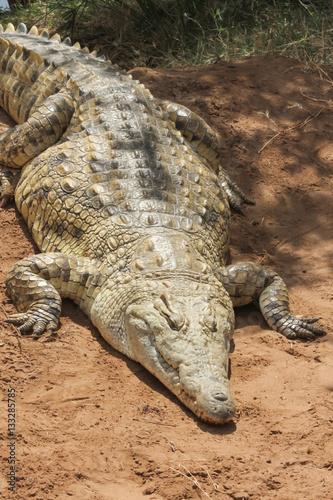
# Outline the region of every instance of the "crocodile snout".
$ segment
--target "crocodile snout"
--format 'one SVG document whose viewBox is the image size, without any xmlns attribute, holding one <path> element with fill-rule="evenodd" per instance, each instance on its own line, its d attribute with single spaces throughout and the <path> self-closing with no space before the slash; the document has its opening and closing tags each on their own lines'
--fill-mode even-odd
<svg viewBox="0 0 333 500">
<path fill-rule="evenodd" d="M 235 404 L 233 399 L 231 395 L 227 389 L 226 390 L 214 391 L 215 392 L 202 393 L 197 396 L 197 404 L 201 411 L 200 418 L 205 421 L 212 423 L 219 424 L 225 423 L 232 419 L 234 415 L 235 411 Z"/>
</svg>

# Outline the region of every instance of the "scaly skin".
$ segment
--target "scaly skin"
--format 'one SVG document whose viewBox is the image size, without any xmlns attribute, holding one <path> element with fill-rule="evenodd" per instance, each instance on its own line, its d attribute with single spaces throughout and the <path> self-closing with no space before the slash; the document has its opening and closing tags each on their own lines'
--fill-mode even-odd
<svg viewBox="0 0 333 500">
<path fill-rule="evenodd" d="M 50 41 L 46 32 L 39 35 L 35 26 L 27 35 L 25 25 L 20 25 L 16 32 L 11 24 L 0 37 L 0 104 L 19 124 L 1 136 L 0 202 L 3 207 L 14 191 L 16 203 L 42 253 L 19 262 L 7 275 L 7 288 L 19 312 L 8 319 L 23 333 L 32 331 L 35 336 L 56 330 L 60 316 L 62 298 L 69 297 L 77 303 L 112 346 L 143 365 L 154 374 L 189 408 L 202 420 L 213 423 L 225 423 L 233 417 L 235 407 L 230 391 L 228 375 L 228 353 L 234 325 L 233 307 L 258 300 L 269 326 L 289 337 L 313 338 L 325 332 L 312 325 L 313 319 L 297 319 L 290 314 L 287 291 L 283 281 L 273 272 L 251 263 L 226 266 L 229 242 L 230 206 L 241 212 L 242 202 L 251 202 L 218 164 L 218 146 L 215 134 L 202 119 L 183 106 L 167 101 L 155 100 L 148 90 L 105 60 L 60 40 L 57 34 Z M 16 172 L 23 168 L 16 187 Z"/>
</svg>

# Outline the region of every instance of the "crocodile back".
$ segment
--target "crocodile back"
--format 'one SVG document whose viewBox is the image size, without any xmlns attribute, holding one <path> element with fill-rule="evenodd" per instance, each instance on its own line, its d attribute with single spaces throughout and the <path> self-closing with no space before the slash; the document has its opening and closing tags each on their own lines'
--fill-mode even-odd
<svg viewBox="0 0 333 500">
<path fill-rule="evenodd" d="M 110 63 L 77 48 L 32 34 L 11 32 L 0 35 L 2 51 L 1 57 L 3 72 L 1 84 L 0 103 L 17 122 L 22 122 L 50 95 L 61 91 L 70 96 L 75 104 L 75 112 L 63 137 L 25 166 L 16 191 L 16 203 L 41 251 L 58 251 L 105 260 L 112 264 L 125 259 L 142 239 L 157 233 L 167 236 L 182 235 L 193 242 L 206 259 L 212 263 L 224 261 L 228 248 L 229 206 L 224 193 L 219 187 L 217 176 L 209 165 L 176 130 L 147 89 Z"/>
</svg>

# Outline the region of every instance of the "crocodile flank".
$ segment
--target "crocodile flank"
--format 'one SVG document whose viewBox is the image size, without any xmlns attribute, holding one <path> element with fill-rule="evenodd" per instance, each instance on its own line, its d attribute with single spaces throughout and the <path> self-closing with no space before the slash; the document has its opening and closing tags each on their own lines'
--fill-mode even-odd
<svg viewBox="0 0 333 500">
<path fill-rule="evenodd" d="M 51 39 L 46 30 L 39 32 L 35 26 L 28 32 L 23 23 L 16 29 L 10 24 L 0 33 L 0 106 L 17 122 L 16 126 L 2 134 L 0 144 L 0 204 L 2 208 L 13 197 L 41 253 L 18 262 L 9 272 L 6 280 L 8 292 L 19 311 L 6 319 L 24 333 L 32 332 L 35 337 L 55 331 L 58 326 L 63 298 L 71 298 L 86 313 L 105 339 L 118 351 L 139 362 L 158 378 L 199 418 L 210 423 L 223 423 L 232 419 L 235 409 L 229 382 L 229 349 L 234 327 L 233 307 L 257 301 L 269 326 L 289 338 L 313 339 L 325 332 L 313 324 L 317 319 L 295 317 L 290 313 L 287 289 L 282 279 L 273 271 L 249 262 L 227 265 L 231 208 L 241 213 L 243 204 L 251 202 L 220 165 L 217 136 L 203 119 L 182 105 L 154 98 L 146 88 L 110 62 L 56 34 Z"/>
</svg>

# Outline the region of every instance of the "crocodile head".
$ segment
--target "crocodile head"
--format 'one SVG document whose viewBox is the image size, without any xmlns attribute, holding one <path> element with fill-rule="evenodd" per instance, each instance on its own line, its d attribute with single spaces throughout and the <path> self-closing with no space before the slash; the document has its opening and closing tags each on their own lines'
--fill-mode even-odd
<svg viewBox="0 0 333 500">
<path fill-rule="evenodd" d="M 144 293 L 128 306 L 125 313 L 125 330 L 132 356 L 151 372 L 203 421 L 219 424 L 229 421 L 234 416 L 235 406 L 230 393 L 228 374 L 230 340 L 233 332 L 234 316 L 230 298 L 221 286 L 185 280 L 180 285 L 179 281 L 168 280 L 167 284 L 156 281 L 151 285 L 149 295 Z"/>
<path fill-rule="evenodd" d="M 230 340 L 233 332 L 234 322 L 234 315 L 231 301 L 228 294 L 190 242 L 179 235 L 166 237 L 158 234 L 143 241 L 137 248 L 131 264 L 131 271 L 117 271 L 96 298 L 90 312 L 91 319 L 103 336 L 114 348 L 140 363 L 153 374 L 202 420 L 213 423 L 223 423 L 228 421 L 234 416 L 235 406 L 230 393 L 228 376 Z"/>
</svg>

